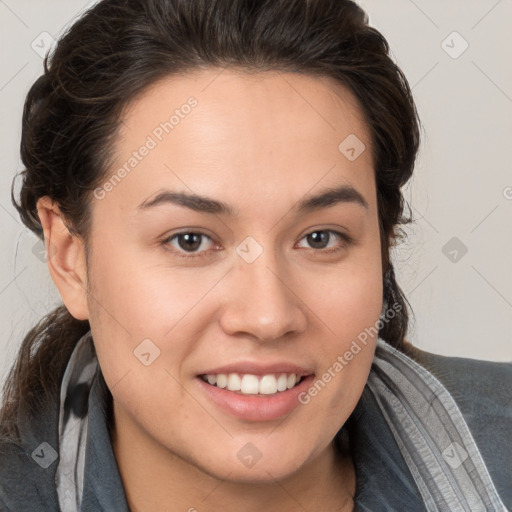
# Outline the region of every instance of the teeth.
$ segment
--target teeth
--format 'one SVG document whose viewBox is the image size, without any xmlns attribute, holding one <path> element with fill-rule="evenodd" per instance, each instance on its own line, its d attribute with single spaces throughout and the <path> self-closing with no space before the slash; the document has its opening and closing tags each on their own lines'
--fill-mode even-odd
<svg viewBox="0 0 512 512">
<path fill-rule="evenodd" d="M 226 388 L 227 386 L 227 376 L 224 374 L 220 374 L 218 375 L 217 376 L 216 383 L 217 387 L 222 388 Z"/>
<path fill-rule="evenodd" d="M 277 382 L 277 390 L 279 391 L 283 391 L 287 389 L 287 383 L 288 379 L 286 374 L 282 374 L 278 377 Z"/>
<path fill-rule="evenodd" d="M 231 391 L 240 391 L 241 389 L 241 380 L 238 374 L 230 373 L 227 379 L 227 389 Z"/>
<path fill-rule="evenodd" d="M 284 391 L 292 388 L 301 381 L 301 377 L 299 377 L 295 374 L 288 374 L 282 373 L 278 375 L 270 374 L 260 377 L 250 374 L 244 374 L 241 376 L 235 372 L 228 374 L 210 374 L 202 376 L 202 379 L 212 385 L 221 388 L 226 388 L 231 391 L 239 391 L 243 394 L 260 394 L 269 395 Z"/>
<path fill-rule="evenodd" d="M 254 375 L 247 374 L 243 376 L 241 384 L 241 392 L 244 394 L 258 394 L 259 390 L 259 379 Z"/>
<path fill-rule="evenodd" d="M 259 384 L 259 392 L 262 394 L 275 394 L 278 390 L 276 377 L 273 375 L 267 375 L 263 376 Z"/>
</svg>

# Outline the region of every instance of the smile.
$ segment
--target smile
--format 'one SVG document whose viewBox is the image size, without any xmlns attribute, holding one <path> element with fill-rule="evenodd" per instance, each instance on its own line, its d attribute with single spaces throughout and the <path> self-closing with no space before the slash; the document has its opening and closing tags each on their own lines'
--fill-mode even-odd
<svg viewBox="0 0 512 512">
<path fill-rule="evenodd" d="M 196 381 L 205 397 L 214 407 L 227 414 L 238 419 L 253 422 L 265 422 L 279 419 L 285 417 L 301 405 L 298 397 L 308 389 L 314 379 L 314 374 L 302 375 L 291 373 L 266 374 L 258 376 L 246 373 L 221 373 L 217 374 L 202 374 L 196 377 Z"/>
<path fill-rule="evenodd" d="M 225 374 L 216 374 L 200 375 L 202 380 L 213 386 L 246 395 L 273 395 L 293 388 L 301 382 L 304 377 L 293 373 L 268 374 L 261 376 L 250 374 L 243 374 L 233 373 Z"/>
</svg>

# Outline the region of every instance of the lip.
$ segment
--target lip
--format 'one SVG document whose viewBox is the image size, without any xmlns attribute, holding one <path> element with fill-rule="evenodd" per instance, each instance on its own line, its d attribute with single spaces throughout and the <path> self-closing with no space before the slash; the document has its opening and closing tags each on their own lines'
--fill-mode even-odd
<svg viewBox="0 0 512 512">
<path fill-rule="evenodd" d="M 254 422 L 264 422 L 278 419 L 291 413 L 295 408 L 301 404 L 298 398 L 301 393 L 306 391 L 311 384 L 314 378 L 314 374 L 309 374 L 303 378 L 301 382 L 293 388 L 271 395 L 244 395 L 211 385 L 204 381 L 198 376 L 196 379 L 206 397 L 225 413 L 238 419 Z M 223 373 L 222 370 L 217 373 Z"/>
<path fill-rule="evenodd" d="M 232 363 L 228 365 L 212 368 L 199 373 L 198 375 L 219 374 L 227 374 L 231 373 L 244 374 L 252 374 L 258 376 L 263 376 L 269 374 L 287 373 L 288 374 L 295 373 L 298 377 L 311 375 L 315 372 L 312 369 L 306 368 L 287 362 L 277 362 L 265 364 L 247 361 L 241 361 L 236 363 Z"/>
</svg>

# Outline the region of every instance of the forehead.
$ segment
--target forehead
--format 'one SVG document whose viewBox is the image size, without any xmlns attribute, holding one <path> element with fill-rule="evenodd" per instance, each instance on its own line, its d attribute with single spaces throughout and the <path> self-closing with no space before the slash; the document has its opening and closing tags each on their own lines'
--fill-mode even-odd
<svg viewBox="0 0 512 512">
<path fill-rule="evenodd" d="M 357 100 L 351 92 L 330 78 L 293 73 L 273 72 L 248 73 L 229 69 L 209 69 L 166 77 L 149 87 L 127 106 L 124 112 L 116 143 L 116 159 L 112 172 L 134 159 L 134 153 L 144 146 L 151 147 L 129 170 L 129 174 L 115 191 L 126 193 L 123 204 L 134 206 L 141 197 L 164 187 L 186 189 L 225 197 L 229 191 L 234 198 L 241 189 L 248 198 L 262 193 L 268 201 L 275 191 L 285 189 L 292 200 L 303 194 L 321 180 L 320 186 L 338 185 L 345 182 L 370 192 L 373 186 L 373 168 L 370 134 Z M 355 159 L 347 158 L 346 146 L 353 146 L 360 155 Z"/>
<path fill-rule="evenodd" d="M 150 132 L 163 120 L 169 120 L 173 113 L 179 114 L 189 98 L 194 98 L 198 104 L 188 116 L 204 123 L 188 123 L 196 135 L 202 136 L 204 141 L 222 142 L 225 135 L 254 133 L 268 127 L 269 140 L 276 133 L 295 137 L 329 135 L 343 136 L 345 130 L 349 127 L 361 138 L 369 143 L 369 133 L 358 101 L 351 91 L 330 77 L 275 71 L 270 71 L 250 73 L 233 69 L 223 69 L 211 68 L 163 78 L 150 86 L 129 103 L 122 120 L 123 138 L 127 143 L 134 142 L 130 140 L 130 131 L 134 134 L 141 131 Z M 215 120 L 219 121 L 214 131 L 211 125 Z M 179 130 L 185 133 L 186 127 Z"/>
</svg>

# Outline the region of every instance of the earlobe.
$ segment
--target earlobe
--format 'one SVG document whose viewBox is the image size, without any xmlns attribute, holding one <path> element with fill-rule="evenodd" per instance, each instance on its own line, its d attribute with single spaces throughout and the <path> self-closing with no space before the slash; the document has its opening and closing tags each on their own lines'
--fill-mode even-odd
<svg viewBox="0 0 512 512">
<path fill-rule="evenodd" d="M 58 289 L 64 303 L 72 316 L 79 320 L 84 320 L 89 318 L 87 298 L 87 288 L 85 254 L 85 249 L 80 238 L 69 231 L 57 203 L 47 196 L 37 200 L 37 212 L 43 229 L 49 272 Z"/>
</svg>

